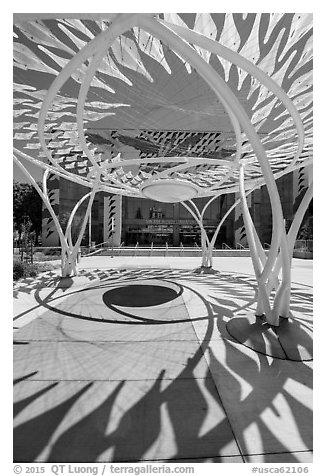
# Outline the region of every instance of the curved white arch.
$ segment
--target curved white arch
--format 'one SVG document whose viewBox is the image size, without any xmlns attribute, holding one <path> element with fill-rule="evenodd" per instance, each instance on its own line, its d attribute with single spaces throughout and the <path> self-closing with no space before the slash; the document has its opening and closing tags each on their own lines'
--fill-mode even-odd
<svg viewBox="0 0 326 476">
<path fill-rule="evenodd" d="M 259 81 L 274 93 L 277 98 L 281 100 L 290 114 L 298 131 L 298 139 L 299 137 L 298 149 L 290 165 L 293 166 L 299 157 L 303 149 L 304 143 L 304 136 L 305 134 L 301 118 L 296 108 L 291 100 L 281 87 L 269 76 L 257 66 L 236 52 L 218 42 L 211 39 L 192 30 L 186 28 L 182 26 L 169 23 L 164 20 L 159 19 L 158 21 L 177 33 L 186 40 L 212 52 L 235 64 L 248 72 L 252 75 L 259 79 Z"/>
<path fill-rule="evenodd" d="M 137 14 L 117 14 L 109 28 L 101 33 L 88 43 L 71 59 L 54 80 L 50 87 L 40 110 L 38 122 L 38 132 L 41 145 L 49 161 L 58 166 L 53 159 L 51 153 L 47 147 L 44 136 L 44 127 L 46 119 L 46 115 L 49 108 L 58 91 L 69 78 L 76 68 L 91 56 L 96 54 L 98 47 L 104 43 L 115 40 L 114 39 L 118 36 L 136 24 Z"/>
</svg>

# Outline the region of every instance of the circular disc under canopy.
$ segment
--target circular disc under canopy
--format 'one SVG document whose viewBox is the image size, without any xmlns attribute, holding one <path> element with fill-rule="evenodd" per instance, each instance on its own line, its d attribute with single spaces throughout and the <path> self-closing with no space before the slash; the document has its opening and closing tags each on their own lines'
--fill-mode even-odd
<svg viewBox="0 0 326 476">
<path fill-rule="evenodd" d="M 144 186 L 141 190 L 143 195 L 147 198 L 158 201 L 163 202 L 170 203 L 174 203 L 192 199 L 198 195 L 198 191 L 197 187 L 193 184 L 189 182 L 184 182 L 179 180 L 167 179 L 165 180 L 160 180 L 156 181 Z"/>
</svg>

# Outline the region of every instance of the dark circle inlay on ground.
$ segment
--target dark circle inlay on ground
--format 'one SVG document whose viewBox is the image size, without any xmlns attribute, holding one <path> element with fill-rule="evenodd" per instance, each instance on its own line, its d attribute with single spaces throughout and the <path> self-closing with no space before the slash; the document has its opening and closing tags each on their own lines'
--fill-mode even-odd
<svg viewBox="0 0 326 476">
<path fill-rule="evenodd" d="M 140 307 L 144 307 L 155 306 L 163 304 L 173 300 L 180 295 L 176 290 L 169 287 L 157 285 L 128 284 L 130 285 L 123 285 L 109 290 L 104 293 L 102 297 L 103 301 L 107 306 Z"/>
</svg>

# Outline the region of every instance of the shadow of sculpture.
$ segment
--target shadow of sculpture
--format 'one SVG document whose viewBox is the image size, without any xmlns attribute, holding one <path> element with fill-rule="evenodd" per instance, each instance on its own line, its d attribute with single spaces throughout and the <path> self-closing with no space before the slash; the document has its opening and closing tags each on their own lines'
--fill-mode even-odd
<svg viewBox="0 0 326 476">
<path fill-rule="evenodd" d="M 63 402 L 47 411 L 15 427 L 13 437 L 14 444 L 13 451 L 13 458 L 15 462 L 29 462 L 34 461 L 37 456 L 48 442 L 56 429 L 64 418 L 70 409 L 87 389 L 92 385 L 92 383 L 88 383 L 77 393 Z M 15 404 L 20 406 L 20 401 Z M 47 391 L 51 391 L 49 387 Z"/>
<path fill-rule="evenodd" d="M 221 276 L 205 276 L 205 281 L 190 273 L 164 270 L 160 277 L 179 282 L 186 279 L 187 285 L 201 301 L 207 312 L 198 322 L 206 323 L 206 329 L 195 349 L 193 345 L 184 351 L 185 362 L 181 371 L 172 378 L 167 375 L 167 361 L 162 360 L 158 365 L 154 359 L 156 376 L 153 380 L 142 366 L 140 380 L 109 381 L 95 381 L 85 386 L 68 399 L 29 420 L 27 412 L 29 406 L 58 391 L 65 381 L 50 385 L 14 403 L 17 416 L 25 415 L 25 420 L 14 428 L 14 462 L 36 462 L 41 452 L 46 462 L 94 462 L 98 461 L 133 462 L 148 460 L 225 462 L 230 458 L 238 458 L 240 462 L 248 461 L 253 451 L 250 440 L 246 435 L 248 428 L 255 427 L 257 442 L 265 462 L 272 461 L 272 453 L 279 455 L 279 462 L 299 462 L 296 452 L 310 451 L 312 447 L 312 412 L 308 406 L 290 393 L 289 382 L 312 389 L 312 370 L 303 363 L 284 361 L 246 350 L 229 335 L 226 326 L 238 311 L 247 311 L 255 300 L 255 288 L 253 279 L 229 273 Z M 301 446 L 289 448 L 281 433 L 283 429 L 276 430 L 269 425 L 267 415 L 284 420 L 283 407 L 289 409 L 290 423 Z M 102 365 L 101 350 L 92 357 L 85 346 L 84 352 L 67 354 L 73 365 L 77 357 L 82 367 Z M 137 367 L 137 360 L 129 362 L 131 357 L 123 345 L 115 351 L 118 363 Z M 60 424 L 65 421 L 82 396 L 83 400 L 79 417 L 60 431 Z M 38 381 L 37 369 L 16 380 L 16 386 Z M 146 383 L 146 388 L 131 405 L 126 404 L 126 393 L 129 397 Z M 214 288 L 222 283 L 223 295 L 220 299 L 214 295 Z M 136 274 L 123 272 L 122 282 L 128 283 Z M 101 385 L 101 400 L 96 404 L 95 385 Z M 154 341 L 143 341 L 143 352 L 148 352 Z M 153 327 L 152 322 L 132 323 L 146 329 Z M 147 273 L 141 272 L 142 279 L 155 275 L 152 269 Z M 198 380 L 197 373 L 203 365 L 206 370 Z M 74 339 L 65 333 L 65 342 L 73 343 Z M 300 308 L 301 296 L 296 300 L 294 295 L 294 304 Z M 217 346 L 222 346 L 224 357 L 220 356 Z M 190 317 L 182 326 L 192 325 Z M 19 346 L 21 354 L 29 346 Z M 114 364 L 107 361 L 108 372 Z M 203 282 L 206 290 L 204 294 L 200 291 Z M 114 415 L 115 426 L 109 425 Z M 172 320 L 164 325 L 174 326 Z M 216 340 L 216 329 L 221 340 Z M 176 340 L 175 349 L 181 345 Z M 88 400 L 90 390 L 93 396 Z M 301 322 L 306 323 L 303 315 Z M 69 360 L 65 364 L 69 369 Z"/>
</svg>

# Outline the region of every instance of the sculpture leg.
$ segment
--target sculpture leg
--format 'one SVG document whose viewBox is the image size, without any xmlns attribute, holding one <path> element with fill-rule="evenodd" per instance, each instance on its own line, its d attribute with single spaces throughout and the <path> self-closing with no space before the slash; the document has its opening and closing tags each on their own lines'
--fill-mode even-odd
<svg viewBox="0 0 326 476">
<path fill-rule="evenodd" d="M 195 212 L 186 202 L 180 202 L 189 212 L 192 215 L 199 226 L 201 231 L 201 238 L 202 258 L 202 262 L 201 267 L 206 268 L 211 266 L 212 258 L 210 259 L 209 241 L 207 234 L 203 225 L 203 218 L 200 213 L 197 207 L 192 200 L 188 201 L 194 206 Z"/>
</svg>

